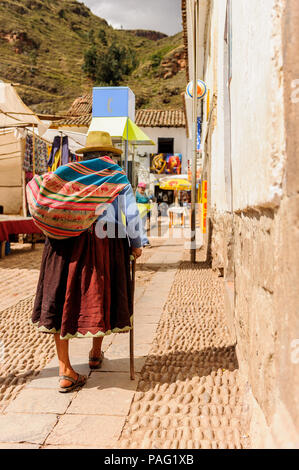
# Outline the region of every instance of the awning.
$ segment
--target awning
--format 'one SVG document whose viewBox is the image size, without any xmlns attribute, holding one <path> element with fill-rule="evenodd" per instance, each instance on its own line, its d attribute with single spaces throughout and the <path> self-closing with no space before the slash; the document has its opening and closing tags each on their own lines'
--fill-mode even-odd
<svg viewBox="0 0 299 470">
<path fill-rule="evenodd" d="M 169 190 L 179 190 L 190 191 L 192 188 L 192 186 L 185 175 L 171 175 L 173 176 L 165 177 L 159 180 L 159 183 L 160 189 Z"/>
<path fill-rule="evenodd" d="M 60 131 L 60 129 L 48 129 L 42 136 L 43 140 L 47 142 L 50 146 L 53 142 L 55 136 L 59 135 L 68 136 L 68 142 L 69 148 L 71 152 L 76 154 L 77 150 L 86 146 L 86 134 L 75 132 L 68 129 L 64 129 Z M 29 127 L 30 132 L 32 132 L 34 128 Z M 40 135 L 38 131 L 36 131 L 36 135 Z"/>
<path fill-rule="evenodd" d="M 46 131 L 47 127 L 39 119 L 23 102 L 12 85 L 7 83 L 0 83 L 0 128 L 4 128 L 23 127 L 31 125 L 37 125 L 39 128 L 41 134 Z"/>
<path fill-rule="evenodd" d="M 88 132 L 93 131 L 99 131 L 108 132 L 113 139 L 119 139 L 119 141 L 128 140 L 131 144 L 140 145 L 156 145 L 129 117 L 93 117 Z"/>
</svg>

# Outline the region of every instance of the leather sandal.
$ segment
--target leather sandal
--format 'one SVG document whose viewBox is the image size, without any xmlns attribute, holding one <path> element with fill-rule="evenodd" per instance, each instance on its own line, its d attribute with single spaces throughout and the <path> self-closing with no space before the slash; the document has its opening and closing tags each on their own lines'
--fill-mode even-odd
<svg viewBox="0 0 299 470">
<path fill-rule="evenodd" d="M 63 376 L 59 376 L 59 381 L 64 380 L 70 381 L 71 385 L 64 387 L 59 386 L 58 392 L 63 393 L 67 393 L 82 387 L 84 386 L 87 380 L 87 376 L 78 374 L 77 380 L 72 377 L 68 376 L 61 375 Z"/>
<path fill-rule="evenodd" d="M 101 356 L 99 357 L 95 357 L 89 356 L 89 365 L 90 369 L 99 369 L 101 367 L 103 359 L 104 359 L 104 354 L 105 353 L 101 352 Z M 91 365 L 91 363 L 96 363 L 95 365 Z"/>
</svg>

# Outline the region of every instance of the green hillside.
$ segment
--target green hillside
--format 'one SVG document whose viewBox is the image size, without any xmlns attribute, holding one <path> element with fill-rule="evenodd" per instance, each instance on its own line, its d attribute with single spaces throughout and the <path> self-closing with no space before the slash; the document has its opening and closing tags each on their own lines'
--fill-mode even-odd
<svg viewBox="0 0 299 470">
<path fill-rule="evenodd" d="M 176 60 L 183 55 L 182 34 L 155 40 L 163 35 L 157 33 L 151 34 L 135 31 L 115 30 L 103 19 L 96 16 L 83 4 L 74 0 L 0 0 L 0 79 L 19 84 L 17 89 L 24 101 L 37 112 L 46 113 L 62 112 L 68 108 L 73 99 L 91 90 L 94 84 L 105 84 L 100 79 L 91 79 L 83 68 L 86 51 L 95 51 L 101 57 L 106 57 L 112 45 L 125 48 L 127 58 L 131 53 L 134 57 L 134 64 L 128 75 L 123 76 L 119 84 L 131 86 L 136 95 L 138 107 L 151 107 L 168 108 L 181 106 L 181 93 L 185 85 L 185 74 L 181 66 L 177 71 Z M 165 79 L 165 71 L 171 71 Z"/>
</svg>

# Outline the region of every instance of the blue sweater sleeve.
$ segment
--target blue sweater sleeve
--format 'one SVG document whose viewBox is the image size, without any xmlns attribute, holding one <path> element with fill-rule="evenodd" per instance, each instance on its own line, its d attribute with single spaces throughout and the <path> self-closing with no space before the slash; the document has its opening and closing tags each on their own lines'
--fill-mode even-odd
<svg viewBox="0 0 299 470">
<path fill-rule="evenodd" d="M 139 211 L 137 206 L 135 197 L 131 185 L 129 185 L 120 193 L 121 199 L 120 197 L 122 213 L 124 213 L 126 220 L 126 229 L 127 233 L 130 243 L 131 247 L 138 248 L 142 246 L 141 240 L 141 236 L 142 224 L 140 218 Z"/>
<path fill-rule="evenodd" d="M 120 193 L 114 201 L 108 205 L 104 212 L 99 216 L 98 221 L 99 225 L 98 229 L 98 233 L 104 236 L 112 237 L 116 237 L 115 226 L 118 226 L 118 237 L 123 238 L 127 237 L 131 247 L 138 248 L 142 246 L 142 221 L 141 223 L 139 212 L 131 185 L 127 185 Z M 107 232 L 103 231 L 99 228 L 104 226 L 104 224 L 107 224 Z"/>
</svg>

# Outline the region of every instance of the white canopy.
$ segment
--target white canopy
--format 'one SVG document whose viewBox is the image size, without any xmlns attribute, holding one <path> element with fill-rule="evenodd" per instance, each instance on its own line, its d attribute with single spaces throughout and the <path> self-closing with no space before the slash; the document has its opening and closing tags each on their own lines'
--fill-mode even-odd
<svg viewBox="0 0 299 470">
<path fill-rule="evenodd" d="M 82 148 L 86 146 L 86 139 L 87 135 L 82 133 L 76 132 L 69 129 L 63 129 L 57 128 L 59 129 L 48 129 L 44 134 L 40 134 L 39 131 L 36 131 L 36 135 L 42 137 L 43 140 L 50 145 L 51 145 L 53 141 L 55 136 L 62 134 L 64 136 L 68 136 L 69 140 L 68 145 L 69 143 L 69 148 L 72 153 L 76 153 L 78 149 Z M 34 128 L 27 127 L 32 134 Z"/>
<path fill-rule="evenodd" d="M 19 96 L 15 89 L 11 84 L 5 83 L 0 83 L 0 129 L 2 128 L 23 127 L 31 125 L 38 125 L 40 134 L 42 134 L 46 129 L 43 124 L 36 115 L 36 114 L 31 111 L 29 107 L 26 106 Z"/>
</svg>

